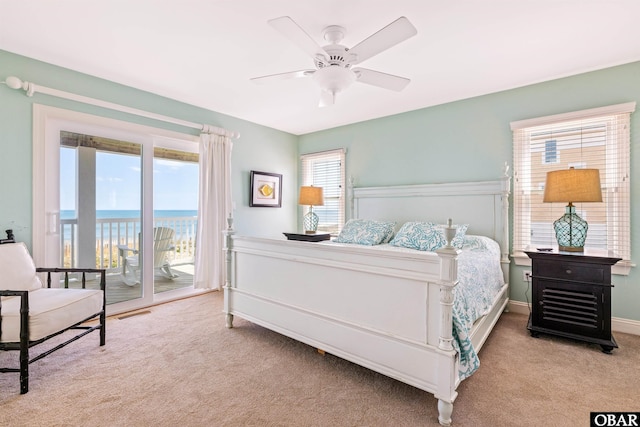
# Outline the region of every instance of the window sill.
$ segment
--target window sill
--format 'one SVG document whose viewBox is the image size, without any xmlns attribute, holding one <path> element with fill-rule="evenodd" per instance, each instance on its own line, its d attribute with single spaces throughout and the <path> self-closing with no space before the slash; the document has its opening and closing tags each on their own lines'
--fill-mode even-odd
<svg viewBox="0 0 640 427">
<path fill-rule="evenodd" d="M 612 266 L 611 274 L 617 275 L 628 276 L 630 273 L 631 269 L 637 265 L 627 260 L 622 260 Z M 531 267 L 531 259 L 523 252 L 518 252 L 511 254 L 511 258 L 517 266 L 526 266 Z"/>
</svg>

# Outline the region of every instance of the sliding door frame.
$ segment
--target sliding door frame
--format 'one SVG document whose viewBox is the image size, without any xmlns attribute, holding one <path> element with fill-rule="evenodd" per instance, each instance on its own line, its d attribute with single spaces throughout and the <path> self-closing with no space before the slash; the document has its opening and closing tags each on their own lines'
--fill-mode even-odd
<svg viewBox="0 0 640 427">
<path fill-rule="evenodd" d="M 153 230 L 153 152 L 154 144 L 159 141 L 174 143 L 178 146 L 190 142 L 197 143 L 200 139 L 196 136 L 99 116 L 37 104 L 33 104 L 33 143 L 32 255 L 36 265 L 51 267 L 60 266 L 60 220 L 59 143 L 61 130 L 125 140 L 142 145 L 142 196 L 141 205 L 151 209 L 151 214 L 142 214 L 141 223 L 142 230 Z M 145 283 L 145 291 L 142 298 L 109 305 L 106 310 L 111 315 L 198 293 L 202 291 L 189 288 L 173 291 L 168 295 L 154 294 L 152 282 L 149 287 Z M 143 277 L 153 277 L 153 250 L 143 251 Z M 153 247 L 153 233 L 146 231 L 143 235 L 143 247 Z"/>
</svg>

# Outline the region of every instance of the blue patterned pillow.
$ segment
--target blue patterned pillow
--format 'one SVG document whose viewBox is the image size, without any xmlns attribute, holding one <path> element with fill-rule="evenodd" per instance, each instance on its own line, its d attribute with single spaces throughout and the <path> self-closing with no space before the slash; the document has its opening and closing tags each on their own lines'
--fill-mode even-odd
<svg viewBox="0 0 640 427">
<path fill-rule="evenodd" d="M 351 243 L 372 246 L 387 242 L 392 238 L 396 222 L 356 219 L 352 219 L 346 223 L 339 234 L 333 241 L 340 243 Z"/>
<path fill-rule="evenodd" d="M 446 241 L 444 231 L 444 226 L 430 222 L 408 222 L 403 225 L 394 238 L 390 242 L 391 245 L 409 248 L 424 251 L 434 251 L 446 245 Z M 452 242 L 452 246 L 461 248 L 464 242 L 464 236 L 468 227 L 468 223 L 456 226 L 456 234 Z"/>
<path fill-rule="evenodd" d="M 386 222 L 385 225 L 385 229 L 386 227 L 387 231 L 386 235 L 380 243 L 388 243 L 391 241 L 395 234 L 395 228 L 396 222 Z"/>
<path fill-rule="evenodd" d="M 400 229 L 394 238 L 390 241 L 390 245 L 425 251 L 433 251 L 446 244 L 443 234 L 437 224 L 426 222 L 406 222 Z"/>
<path fill-rule="evenodd" d="M 474 251 L 487 251 L 487 245 L 485 241 L 480 236 L 470 235 L 466 235 L 464 239 L 464 249 Z"/>
</svg>

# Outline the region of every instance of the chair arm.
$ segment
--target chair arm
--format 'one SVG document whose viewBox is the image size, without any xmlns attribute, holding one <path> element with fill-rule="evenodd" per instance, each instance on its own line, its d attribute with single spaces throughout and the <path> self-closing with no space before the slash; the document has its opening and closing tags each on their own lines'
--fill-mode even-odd
<svg viewBox="0 0 640 427">
<path fill-rule="evenodd" d="M 131 252 L 135 254 L 139 253 L 139 250 L 135 249 L 133 249 L 125 245 L 117 245 L 118 251 L 119 251 L 119 255 L 124 257 L 124 254 L 127 252 Z"/>
<path fill-rule="evenodd" d="M 21 296 L 25 294 L 26 292 L 28 295 L 28 291 L 24 290 L 0 290 L 0 296 L 4 297 L 5 296 Z M 1 306 L 1 299 L 0 301 L 0 308 Z"/>
<path fill-rule="evenodd" d="M 11 296 L 18 296 L 21 298 L 20 315 L 20 336 L 21 340 L 28 341 L 28 327 L 29 305 L 29 291 L 23 290 L 0 290 L 0 297 Z M 2 336 L 2 302 L 0 298 L 0 336 Z"/>
<path fill-rule="evenodd" d="M 51 273 L 65 273 L 65 288 L 68 288 L 69 283 L 68 274 L 71 273 L 82 273 L 82 288 L 84 289 L 86 284 L 86 280 L 85 273 L 93 273 L 100 274 L 101 277 L 100 282 L 100 289 L 105 292 L 106 286 L 106 269 L 84 268 L 50 268 L 38 267 L 35 272 L 43 272 L 47 273 L 47 287 L 51 289 Z"/>
</svg>

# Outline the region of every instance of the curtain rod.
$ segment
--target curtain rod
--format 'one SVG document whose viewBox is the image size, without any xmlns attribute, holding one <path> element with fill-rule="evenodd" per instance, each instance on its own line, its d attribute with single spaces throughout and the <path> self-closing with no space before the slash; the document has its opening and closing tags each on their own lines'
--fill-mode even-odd
<svg viewBox="0 0 640 427">
<path fill-rule="evenodd" d="M 108 109 L 126 113 L 192 128 L 198 129 L 203 133 L 212 133 L 232 138 L 239 138 L 241 134 L 226 129 L 206 124 L 201 124 L 187 121 L 125 106 L 72 93 L 46 87 L 37 85 L 31 82 L 23 81 L 17 77 L 13 76 L 8 76 L 3 83 L 13 89 L 21 89 L 25 91 L 27 96 L 31 97 L 36 92 L 61 98 L 101 107 Z"/>
</svg>

